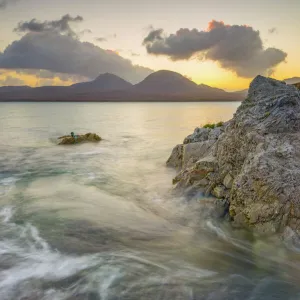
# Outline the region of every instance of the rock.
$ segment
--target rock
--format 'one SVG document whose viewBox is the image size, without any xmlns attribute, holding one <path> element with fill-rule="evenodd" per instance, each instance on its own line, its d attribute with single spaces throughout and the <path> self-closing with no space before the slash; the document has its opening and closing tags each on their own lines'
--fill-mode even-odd
<svg viewBox="0 0 300 300">
<path fill-rule="evenodd" d="M 233 179 L 231 175 L 229 174 L 227 174 L 224 179 L 223 184 L 226 188 L 231 189 L 233 183 Z"/>
<path fill-rule="evenodd" d="M 217 138 L 221 133 L 221 128 L 219 127 L 214 129 L 204 128 L 204 130 L 201 130 L 197 127 L 194 134 L 190 136 L 185 139 L 183 144 L 177 145 L 173 150 L 169 158 L 166 163 L 167 167 L 173 167 L 177 169 L 186 168 L 197 162 L 200 159 L 206 156 L 214 151 L 214 146 L 217 140 Z"/>
<path fill-rule="evenodd" d="M 177 179 L 176 184 L 181 187 L 197 186 L 197 182 L 201 182 L 199 189 L 206 183 L 205 190 L 219 198 L 229 200 L 229 212 L 235 226 L 252 228 L 256 232 L 264 234 L 271 234 L 275 232 L 283 232 L 287 226 L 297 234 L 300 234 L 300 98 L 300 92 L 296 87 L 274 79 L 257 76 L 251 83 L 247 98 L 243 101 L 232 119 L 219 128 L 212 129 L 206 128 L 196 128 L 193 134 L 187 137 L 182 145 L 177 146 L 183 148 L 180 167 L 180 175 Z M 187 149 L 187 153 L 183 153 Z"/>
<path fill-rule="evenodd" d="M 171 155 L 167 161 L 167 163 L 166 163 L 168 167 L 172 167 L 177 169 L 181 169 L 182 168 L 183 154 L 184 145 L 177 145 L 173 150 Z"/>
<path fill-rule="evenodd" d="M 185 138 L 183 143 L 186 144 L 192 143 L 201 142 L 209 140 L 217 140 L 219 136 L 222 132 L 222 126 L 212 129 L 210 128 L 196 128 L 193 134 L 192 134 Z"/>
<path fill-rule="evenodd" d="M 101 137 L 94 133 L 86 133 L 88 134 L 80 135 L 76 135 L 76 138 L 75 138 L 71 136 L 63 136 L 58 138 L 59 142 L 58 145 L 68 145 L 81 143 L 88 142 L 98 142 L 102 140 Z"/>
<path fill-rule="evenodd" d="M 216 187 L 215 187 L 212 192 L 212 195 L 215 196 L 215 197 L 220 199 L 225 198 L 226 192 L 226 188 L 224 186 L 220 185 Z"/>
<path fill-rule="evenodd" d="M 222 218 L 228 215 L 229 202 L 227 200 L 221 199 L 216 199 L 214 205 L 213 215 L 218 218 Z"/>
</svg>

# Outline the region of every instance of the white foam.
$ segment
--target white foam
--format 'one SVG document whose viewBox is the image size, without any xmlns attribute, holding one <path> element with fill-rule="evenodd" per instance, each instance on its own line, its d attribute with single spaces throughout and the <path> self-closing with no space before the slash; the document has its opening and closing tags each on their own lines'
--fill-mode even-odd
<svg viewBox="0 0 300 300">
<path fill-rule="evenodd" d="M 229 239 L 225 232 L 220 228 L 214 225 L 211 220 L 207 220 L 206 223 L 207 227 L 212 231 L 217 234 L 217 236 L 227 241 L 229 240 Z"/>
<path fill-rule="evenodd" d="M 15 177 L 6 177 L 8 178 L 1 179 L 0 182 L 0 196 L 3 196 L 7 194 L 15 185 L 15 183 L 19 180 Z"/>
<path fill-rule="evenodd" d="M 0 180 L 0 184 L 7 186 L 14 185 L 18 179 L 15 177 L 8 177 Z"/>
<path fill-rule="evenodd" d="M 1 210 L 0 211 L 0 217 L 2 217 L 2 222 L 4 223 L 8 223 L 11 219 L 13 215 L 13 208 L 11 207 L 6 207 Z"/>
<path fill-rule="evenodd" d="M 97 150 L 84 152 L 77 152 L 72 155 L 89 156 L 101 154 L 107 152 L 105 149 L 101 149 Z"/>
</svg>

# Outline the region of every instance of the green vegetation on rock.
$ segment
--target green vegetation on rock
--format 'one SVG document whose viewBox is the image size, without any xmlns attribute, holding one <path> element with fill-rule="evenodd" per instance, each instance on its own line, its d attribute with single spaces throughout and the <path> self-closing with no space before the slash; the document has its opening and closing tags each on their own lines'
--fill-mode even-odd
<svg viewBox="0 0 300 300">
<path fill-rule="evenodd" d="M 203 128 L 208 128 L 213 129 L 218 127 L 222 127 L 224 124 L 225 123 L 221 121 L 215 124 L 213 122 L 212 124 L 210 123 L 204 125 Z"/>
</svg>

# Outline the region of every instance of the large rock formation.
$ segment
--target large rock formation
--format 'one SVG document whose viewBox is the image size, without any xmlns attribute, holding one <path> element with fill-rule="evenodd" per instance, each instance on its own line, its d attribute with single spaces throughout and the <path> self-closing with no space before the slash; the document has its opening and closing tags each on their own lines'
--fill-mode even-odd
<svg viewBox="0 0 300 300">
<path fill-rule="evenodd" d="M 70 136 L 72 135 L 67 136 L 63 136 L 58 138 L 59 142 L 58 144 L 61 145 L 69 145 L 81 143 L 88 142 L 98 142 L 102 140 L 101 137 L 94 133 L 86 133 L 88 134 L 81 135 L 77 135 L 74 137 Z"/>
<path fill-rule="evenodd" d="M 179 188 L 193 187 L 202 190 L 226 202 L 229 207 L 229 213 L 234 225 L 251 228 L 258 233 L 265 234 L 280 232 L 290 228 L 300 234 L 300 91 L 294 86 L 272 79 L 258 76 L 251 83 L 247 98 L 243 101 L 232 119 L 221 127 L 213 129 L 205 128 L 197 128 L 194 133 L 186 138 L 183 144 L 176 146 L 167 162 L 168 166 L 175 167 L 180 171 L 173 181 Z"/>
</svg>

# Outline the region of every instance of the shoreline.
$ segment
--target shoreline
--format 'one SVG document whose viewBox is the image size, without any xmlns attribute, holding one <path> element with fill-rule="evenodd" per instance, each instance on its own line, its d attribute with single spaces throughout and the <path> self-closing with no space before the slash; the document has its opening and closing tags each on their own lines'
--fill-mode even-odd
<svg viewBox="0 0 300 300">
<path fill-rule="evenodd" d="M 152 103 L 150 102 L 157 103 L 185 103 L 206 102 L 206 103 L 213 102 L 242 102 L 242 100 L 29 100 L 25 99 L 23 100 L 0 100 L 0 103 L 9 103 L 13 102 L 16 103 L 32 102 L 37 103 L 35 102 L 41 103 L 45 102 L 52 103 L 56 103 L 60 102 L 65 103 L 77 103 L 75 102 L 82 103 L 88 102 L 91 103 L 107 103 L 111 102 L 116 103 Z"/>
</svg>

